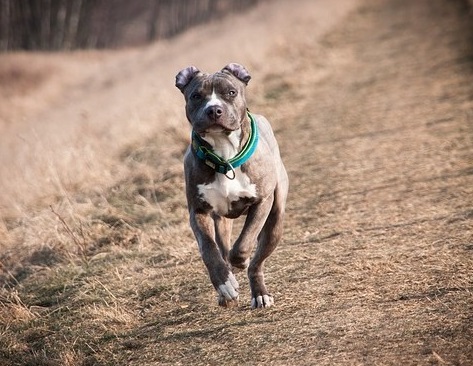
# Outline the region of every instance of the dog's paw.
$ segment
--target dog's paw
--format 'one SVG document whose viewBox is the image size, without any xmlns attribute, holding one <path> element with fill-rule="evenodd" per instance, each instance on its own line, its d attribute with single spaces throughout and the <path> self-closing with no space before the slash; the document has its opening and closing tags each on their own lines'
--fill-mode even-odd
<svg viewBox="0 0 473 366">
<path fill-rule="evenodd" d="M 251 303 L 251 307 L 252 309 L 261 308 L 268 308 L 274 305 L 274 299 L 271 295 L 267 294 L 269 295 L 259 295 L 255 297 L 252 298 Z"/>
<path fill-rule="evenodd" d="M 236 266 L 232 264 L 232 269 L 234 273 L 238 273 L 243 271 L 244 270 L 248 268 L 250 261 L 250 259 L 249 258 L 244 261 Z"/>
<path fill-rule="evenodd" d="M 228 300 L 224 297 L 222 295 L 218 295 L 218 300 L 217 298 L 218 304 L 219 306 L 227 308 L 233 308 L 238 307 L 238 296 L 236 299 Z"/>
<path fill-rule="evenodd" d="M 239 285 L 233 273 L 230 272 L 226 281 L 217 287 L 218 296 L 219 294 L 218 301 L 219 305 L 222 306 L 228 307 L 230 303 L 234 302 L 238 302 L 239 295 L 238 291 Z"/>
<path fill-rule="evenodd" d="M 236 251 L 231 250 L 229 254 L 229 259 L 232 266 L 236 271 L 240 271 L 245 269 L 249 267 L 250 259 L 241 255 L 241 254 L 234 252 Z"/>
</svg>

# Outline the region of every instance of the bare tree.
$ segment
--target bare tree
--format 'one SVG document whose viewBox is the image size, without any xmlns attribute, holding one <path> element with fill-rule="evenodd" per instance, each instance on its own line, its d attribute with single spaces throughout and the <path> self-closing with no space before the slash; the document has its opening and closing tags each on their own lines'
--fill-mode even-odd
<svg viewBox="0 0 473 366">
<path fill-rule="evenodd" d="M 233 11 L 241 11 L 257 3 L 260 0 L 140 0 L 136 1 L 122 0 L 0 0 L 0 51 L 5 51 L 19 49 L 31 50 L 40 49 L 47 50 L 114 47 L 120 46 L 127 28 L 132 23 L 146 22 L 142 36 L 142 42 L 171 37 L 183 31 L 196 24 L 205 22 Z"/>
<path fill-rule="evenodd" d="M 10 27 L 10 0 L 0 0 L 0 51 L 4 51 L 9 49 L 9 41 L 10 33 L 9 35 Z"/>
</svg>

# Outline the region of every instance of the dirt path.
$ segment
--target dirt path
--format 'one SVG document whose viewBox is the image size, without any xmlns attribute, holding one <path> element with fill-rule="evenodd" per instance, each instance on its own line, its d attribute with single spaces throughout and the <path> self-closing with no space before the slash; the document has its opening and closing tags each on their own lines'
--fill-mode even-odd
<svg viewBox="0 0 473 366">
<path fill-rule="evenodd" d="M 297 318 L 305 325 L 294 336 L 284 341 L 303 354 L 301 362 L 307 364 L 468 364 L 473 362 L 473 258 L 472 254 L 473 224 L 473 188 L 472 39 L 471 20 L 464 17 L 466 9 L 458 4 L 422 1 L 368 2 L 347 20 L 346 24 L 327 36 L 323 45 L 328 48 L 327 74 L 305 89 L 310 97 L 301 107 L 296 126 L 284 127 L 281 136 L 289 136 L 283 143 L 292 177 L 292 192 L 289 211 L 289 229 L 288 245 L 278 251 L 276 262 L 282 264 L 271 277 L 283 278 L 279 286 L 290 283 L 292 293 L 283 292 L 286 324 L 281 328 L 293 328 L 292 319 Z M 326 55 L 323 46 L 306 57 L 316 60 Z M 290 141 L 298 141 L 295 149 Z"/>
<path fill-rule="evenodd" d="M 468 364 L 473 362 L 473 258 L 472 254 L 473 210 L 472 47 L 473 35 L 466 8 L 457 2 L 405 1 L 367 1 L 319 43 L 290 45 L 280 50 L 293 64 L 286 74 L 268 76 L 266 95 L 274 99 L 267 107 L 266 114 L 273 115 L 292 182 L 285 241 L 268 264 L 268 280 L 275 292 L 277 307 L 269 312 L 226 314 L 218 312 L 173 315 L 172 325 L 163 328 L 155 349 L 166 349 L 162 360 L 170 363 L 178 358 L 182 364 L 197 362 L 235 364 L 257 363 L 322 365 L 387 364 L 397 365 Z"/>
<path fill-rule="evenodd" d="M 276 365 L 473 365 L 473 23 L 462 1 L 363 0 L 346 18 L 328 19 L 323 32 L 310 33 L 317 16 L 310 13 L 324 2 L 303 1 L 306 16 L 292 18 L 292 32 L 278 32 L 278 40 L 269 42 L 263 59 L 247 56 L 257 81 L 250 91 L 251 108 L 272 120 L 292 182 L 284 241 L 267 263 L 267 280 L 277 305 L 266 311 L 249 311 L 249 290 L 243 274 L 239 275 L 241 286 L 241 307 L 229 311 L 218 308 L 188 226 L 183 194 L 181 156 L 186 142 L 171 127 L 149 137 L 143 145 L 122 148 L 121 163 L 129 169 L 129 177 L 85 199 L 71 195 L 65 209 L 35 221 L 21 233 L 24 240 L 38 236 L 36 228 L 54 224 L 55 228 L 38 250 L 30 249 L 22 269 L 10 269 L 10 287 L 0 293 L 0 320 L 9 325 L 0 331 L 0 364 L 83 365 L 221 365 L 267 364 Z M 169 105 L 164 108 L 175 119 L 182 110 L 182 100 L 159 94 Z M 4 266 L 15 261 L 15 252 L 0 257 Z M 150 48 L 143 54 L 153 61 L 159 50 Z M 196 34 L 182 37 L 181 46 L 196 39 Z M 144 90 L 142 103 L 150 102 L 153 96 Z M 211 34 L 213 27 L 196 31 Z M 167 141 L 163 150 L 155 141 Z M 191 50 L 190 58 L 202 59 Z M 269 27 L 262 34 L 271 35 Z"/>
</svg>

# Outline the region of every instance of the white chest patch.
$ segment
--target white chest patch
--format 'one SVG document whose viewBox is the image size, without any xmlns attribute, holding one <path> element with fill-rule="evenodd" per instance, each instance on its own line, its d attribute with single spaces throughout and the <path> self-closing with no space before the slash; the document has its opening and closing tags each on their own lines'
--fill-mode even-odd
<svg viewBox="0 0 473 366">
<path fill-rule="evenodd" d="M 222 216 L 228 214 L 231 209 L 231 204 L 243 197 L 250 198 L 256 197 L 256 186 L 250 182 L 249 177 L 238 168 L 235 171 L 235 179 L 231 180 L 222 174 L 216 174 L 216 179 L 211 183 L 198 185 L 198 189 L 199 193 L 206 202 L 212 206 L 214 212 Z"/>
</svg>

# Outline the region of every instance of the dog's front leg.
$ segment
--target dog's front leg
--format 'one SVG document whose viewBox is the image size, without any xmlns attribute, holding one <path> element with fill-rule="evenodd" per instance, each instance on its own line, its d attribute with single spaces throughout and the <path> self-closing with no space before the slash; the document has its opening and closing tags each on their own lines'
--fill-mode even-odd
<svg viewBox="0 0 473 366">
<path fill-rule="evenodd" d="M 229 253 L 231 246 L 231 235 L 233 223 L 233 220 L 214 214 L 212 215 L 215 225 L 215 239 L 220 249 L 223 258 L 228 264 L 228 259 Z"/>
<path fill-rule="evenodd" d="M 260 202 L 250 207 L 245 222 L 244 226 L 229 255 L 230 262 L 234 268 L 244 269 L 248 267 L 251 253 L 257 241 L 258 235 L 260 234 L 270 212 L 274 201 L 274 195 L 270 195 Z"/>
<path fill-rule="evenodd" d="M 190 211 L 190 223 L 198 244 L 202 259 L 208 271 L 211 282 L 219 294 L 218 302 L 220 306 L 231 306 L 237 304 L 239 295 L 238 292 L 239 285 L 234 275 L 231 271 L 228 264 L 224 259 L 216 242 L 215 237 L 215 224 L 210 214 Z"/>
</svg>

